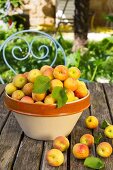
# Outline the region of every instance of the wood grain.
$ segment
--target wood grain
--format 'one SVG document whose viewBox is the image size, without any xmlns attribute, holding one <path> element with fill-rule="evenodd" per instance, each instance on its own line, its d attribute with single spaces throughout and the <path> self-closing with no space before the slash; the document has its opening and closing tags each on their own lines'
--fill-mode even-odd
<svg viewBox="0 0 113 170">
<path fill-rule="evenodd" d="M 18 153 L 17 154 L 17 155 L 14 165 L 13 169 L 16 170 L 38 170 L 40 165 L 41 155 L 42 155 L 43 143 L 42 141 L 39 141 L 28 138 L 30 137 L 25 136 L 21 142 Z"/>
<path fill-rule="evenodd" d="M 90 113 L 88 108 L 87 110 L 83 112 L 80 118 L 74 128 L 71 134 L 71 140 L 70 155 L 70 170 L 75 170 L 73 169 L 80 170 L 86 170 L 87 168 L 83 166 L 83 164 L 84 160 L 79 160 L 74 157 L 72 153 L 73 146 L 77 143 L 80 143 L 80 137 L 85 134 L 88 133 L 92 134 L 92 130 L 87 129 L 85 125 L 85 121 L 86 117 L 87 117 L 91 114 Z M 93 146 L 90 150 L 90 155 L 93 155 L 91 154 L 95 155 L 95 152 Z"/>
<path fill-rule="evenodd" d="M 0 97 L 0 134 L 1 132 L 1 131 L 9 115 L 9 113 L 8 108 L 7 110 L 4 104 L 4 95 L 3 93 Z M 1 85 L 0 88 L 1 90 Z"/>
<path fill-rule="evenodd" d="M 22 131 L 17 122 L 14 116 L 11 114 L 8 119 L 7 122 L 4 127 L 1 133 L 0 138 L 0 161 L 2 166 L 4 170 L 10 170 L 12 166 L 14 158 L 15 158 L 16 153 L 18 149 L 19 144 L 21 139 Z"/>
<path fill-rule="evenodd" d="M 109 108 L 111 117 L 112 119 L 112 125 L 113 123 L 113 84 L 104 84 L 105 93 L 106 95 Z"/>
<path fill-rule="evenodd" d="M 67 152 L 62 153 L 64 154 L 64 162 L 61 166 L 57 167 L 53 167 L 49 165 L 46 159 L 46 155 L 47 151 L 53 148 L 52 143 L 54 142 L 50 141 L 46 141 L 44 145 L 43 155 L 42 159 L 41 166 L 40 170 L 57 170 L 55 169 L 60 170 L 67 170 Z"/>
<path fill-rule="evenodd" d="M 0 84 L 0 96 L 2 94 L 5 88 L 5 85 Z"/>
<path fill-rule="evenodd" d="M 101 125 L 104 119 L 106 119 L 109 123 L 113 123 L 113 85 L 111 84 L 107 84 L 89 83 L 88 86 L 89 89 L 91 94 L 91 104 L 90 108 L 83 112 L 82 115 L 77 123 L 74 128 L 70 136 L 69 137 L 70 143 L 70 147 L 67 151 L 63 153 L 65 157 L 65 160 L 62 166 L 56 167 L 49 166 L 46 160 L 46 155 L 47 151 L 53 148 L 52 143 L 52 141 L 46 141 L 44 142 L 31 139 L 23 135 L 22 131 L 13 115 L 9 115 L 9 112 L 5 107 L 3 103 L 3 87 L 2 89 L 0 85 L 0 130 L 1 131 L 0 138 L 0 162 L 3 170 L 57 170 L 88 170 L 88 168 L 84 167 L 83 164 L 84 160 L 79 160 L 73 157 L 72 150 L 74 144 L 79 142 L 80 138 L 83 134 L 88 133 L 95 135 L 99 132 L 101 132 L 104 138 L 100 141 L 106 141 L 113 145 L 112 140 L 105 137 L 103 128 L 101 130 Z M 87 129 L 84 122 L 85 122 L 85 118 L 90 115 L 93 115 L 97 117 L 99 121 L 99 125 L 97 129 L 91 130 Z M 113 168 L 113 154 L 108 158 L 104 158 L 106 159 L 101 158 L 105 163 L 105 169 L 108 170 L 112 170 Z M 90 150 L 90 155 L 93 155 L 99 157 L 96 152 L 96 145 L 94 145 Z"/>
<path fill-rule="evenodd" d="M 97 117 L 99 121 L 99 126 L 94 131 L 94 136 L 97 132 L 101 132 L 103 137 L 102 141 L 104 141 L 108 142 L 112 144 L 112 143 L 111 139 L 109 139 L 104 135 L 104 131 L 105 130 L 101 129 L 101 125 L 104 119 L 108 121 L 110 124 L 111 122 L 110 115 L 106 99 L 104 91 L 102 84 L 96 83 L 92 83 L 88 85 L 91 95 L 91 115 L 93 115 Z M 113 160 L 113 154 L 109 157 L 104 159 L 102 158 L 105 163 L 105 169 L 108 170 L 112 170 L 113 168 L 113 161 L 110 160 Z"/>
</svg>

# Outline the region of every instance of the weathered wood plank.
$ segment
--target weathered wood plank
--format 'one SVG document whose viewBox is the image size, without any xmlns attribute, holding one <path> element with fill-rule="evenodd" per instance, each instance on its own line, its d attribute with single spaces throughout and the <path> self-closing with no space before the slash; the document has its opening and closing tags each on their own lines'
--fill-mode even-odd
<svg viewBox="0 0 113 170">
<path fill-rule="evenodd" d="M 33 140 L 25 136 L 22 141 L 21 140 L 22 133 L 21 129 L 15 119 L 13 115 L 11 114 L 8 119 L 1 133 L 0 138 L 0 161 L 2 164 L 3 170 L 13 169 L 16 170 L 27 170 L 31 169 L 36 170 L 34 169 L 47 170 L 55 170 L 56 168 L 54 167 L 49 166 L 46 160 L 46 154 L 49 149 L 53 148 L 52 145 L 52 141 L 48 141 L 44 143 L 43 156 L 41 157 L 42 153 L 43 143 L 44 142 L 40 141 Z M 84 122 L 85 118 L 90 115 L 89 109 L 84 112 L 74 128 L 71 134 L 70 138 L 70 150 L 68 150 L 65 154 L 64 152 L 65 157 L 65 161 L 63 165 L 56 169 L 61 170 L 72 170 L 76 169 L 80 170 L 84 170 L 88 169 L 83 166 L 83 161 L 74 158 L 74 157 L 72 153 L 72 149 L 75 143 L 78 143 L 81 136 L 86 133 L 90 133 L 95 135 L 97 132 L 101 132 L 103 135 L 103 140 L 101 141 L 107 141 L 111 144 L 111 140 L 105 137 L 103 131 L 100 127 L 101 124 L 104 119 L 108 120 L 111 124 L 110 111 L 112 114 L 113 106 L 113 102 L 112 98 L 113 94 L 113 85 L 104 85 L 106 96 L 105 96 L 104 92 L 103 87 L 101 84 L 93 83 L 88 85 L 88 87 L 91 93 L 91 105 L 90 109 L 91 111 L 91 115 L 92 115 L 96 116 L 99 120 L 100 124 L 99 123 L 99 127 L 92 131 L 88 129 L 86 129 Z M 108 158 L 103 159 L 105 163 L 105 169 L 108 170 L 112 170 L 113 164 L 113 155 Z M 0 99 L 0 116 L 4 109 L 3 104 L 3 94 Z M 91 149 L 91 154 L 96 155 L 94 148 Z M 14 162 L 14 166 L 12 168 L 12 166 Z M 41 167 L 40 164 L 40 159 L 41 161 Z M 107 104 L 108 101 L 109 107 Z M 21 145 L 20 146 L 20 141 L 21 141 Z M 1 120 L 3 119 L 2 117 Z M 0 124 L 1 126 L 1 121 Z M 69 165 L 66 164 L 68 163 Z"/>
<path fill-rule="evenodd" d="M 88 133 L 92 134 L 92 131 L 86 128 L 85 123 L 85 121 L 84 121 L 86 118 L 87 117 L 90 115 L 89 109 L 87 109 L 87 110 L 83 112 L 77 123 L 74 128 L 71 134 L 71 139 L 70 154 L 70 170 L 75 170 L 73 169 L 80 170 L 87 170 L 87 168 L 83 166 L 83 164 L 84 160 L 79 160 L 74 157 L 72 153 L 73 146 L 77 143 L 80 143 L 80 137 L 85 134 Z M 91 154 L 95 155 L 95 152 L 93 146 L 90 150 L 90 155 L 93 155 Z"/>
<path fill-rule="evenodd" d="M 49 165 L 48 164 L 46 159 L 46 155 L 47 151 L 53 148 L 52 143 L 54 142 L 50 141 L 46 141 L 44 144 L 44 147 L 42 160 L 40 170 L 57 170 L 55 169 L 60 170 L 67 170 L 67 152 L 63 153 L 64 155 L 65 160 L 63 164 L 60 166 L 56 168 L 57 167 L 53 167 Z"/>
<path fill-rule="evenodd" d="M 31 139 L 26 136 L 25 136 L 21 142 L 19 149 L 14 165 L 13 169 L 16 170 L 38 170 L 40 165 L 41 155 L 42 155 L 43 143 L 42 141 L 39 141 Z"/>
<path fill-rule="evenodd" d="M 6 107 L 4 105 L 4 94 L 2 94 L 2 96 L 0 98 L 0 134 L 1 132 L 1 131 L 9 115 L 9 112 L 7 108 L 6 110 Z"/>
<path fill-rule="evenodd" d="M 8 119 L 1 133 L 0 138 L 0 161 L 2 165 L 3 169 L 4 170 L 10 170 L 12 166 L 14 158 L 15 158 L 16 153 L 18 149 L 19 144 L 21 139 L 22 131 L 15 118 L 12 114 L 11 114 Z"/>
<path fill-rule="evenodd" d="M 104 87 L 107 99 L 110 111 L 112 119 L 112 124 L 113 122 L 113 84 L 106 84 L 108 83 L 104 84 Z"/>
<path fill-rule="evenodd" d="M 5 87 L 5 85 L 0 84 L 0 96 L 3 92 Z"/>
<path fill-rule="evenodd" d="M 102 84 L 94 83 L 88 85 L 91 95 L 91 115 L 93 115 L 97 117 L 99 121 L 99 126 L 94 131 L 94 136 L 97 132 L 101 132 L 103 136 L 103 137 L 102 141 L 106 141 L 112 144 L 112 141 L 110 139 L 106 138 L 104 134 L 104 130 L 100 129 L 102 128 L 100 127 L 104 119 L 105 119 L 111 123 L 110 115 L 109 110 L 107 105 L 105 96 Z M 113 156 L 112 154 L 109 158 L 103 159 L 105 163 L 105 169 L 108 170 L 112 170 L 113 168 L 113 161 L 110 160 L 113 160 Z"/>
<path fill-rule="evenodd" d="M 91 95 L 91 114 L 96 116 L 97 117 L 98 117 L 100 124 L 102 123 L 104 119 L 109 120 L 107 121 L 111 121 L 110 118 L 109 111 L 106 101 L 105 95 L 104 93 L 102 84 L 94 83 L 92 83 L 88 85 Z"/>
</svg>

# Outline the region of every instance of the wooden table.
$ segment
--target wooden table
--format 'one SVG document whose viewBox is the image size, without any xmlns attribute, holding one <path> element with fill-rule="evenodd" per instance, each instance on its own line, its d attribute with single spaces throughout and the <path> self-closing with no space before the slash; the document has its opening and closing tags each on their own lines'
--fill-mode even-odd
<svg viewBox="0 0 113 170">
<path fill-rule="evenodd" d="M 3 103 L 4 91 L 4 86 L 0 84 L 0 161 L 3 168 L 1 169 L 6 170 L 56 170 L 54 169 L 61 170 L 84 170 L 89 169 L 83 166 L 83 160 L 76 160 L 72 154 L 72 148 L 76 142 L 77 143 L 78 143 L 81 136 L 86 133 L 90 133 L 94 135 L 98 132 L 100 132 L 103 134 L 103 138 L 102 141 L 107 141 L 111 143 L 112 141 L 104 136 L 103 132 L 99 125 L 98 129 L 92 130 L 86 129 L 84 122 L 85 118 L 90 115 L 92 115 L 96 116 L 99 120 L 100 124 L 102 123 L 104 119 L 108 120 L 111 123 L 113 123 L 113 85 L 107 84 L 102 84 L 92 83 L 87 85 L 91 93 L 91 107 L 85 111 L 83 113 L 81 117 L 72 132 L 69 136 L 70 144 L 70 148 L 64 153 L 65 157 L 65 161 L 63 165 L 58 168 L 52 167 L 47 164 L 45 157 L 47 151 L 52 148 L 52 142 L 50 141 L 39 141 L 28 138 L 22 131 L 12 113 L 6 109 Z M 105 162 L 105 170 L 113 170 L 113 154 L 108 158 L 103 159 Z M 96 147 L 95 145 L 91 148 L 90 153 L 92 155 L 97 156 L 96 152 L 95 151 Z"/>
</svg>

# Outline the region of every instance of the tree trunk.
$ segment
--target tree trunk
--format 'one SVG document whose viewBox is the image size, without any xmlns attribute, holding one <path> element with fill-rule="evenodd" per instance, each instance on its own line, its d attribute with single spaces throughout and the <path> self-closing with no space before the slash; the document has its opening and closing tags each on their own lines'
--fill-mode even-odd
<svg viewBox="0 0 113 170">
<path fill-rule="evenodd" d="M 74 52 L 79 49 L 83 48 L 86 45 L 87 41 L 88 26 L 89 10 L 89 0 L 75 0 L 75 8 L 74 23 L 74 42 L 72 50 Z"/>
</svg>

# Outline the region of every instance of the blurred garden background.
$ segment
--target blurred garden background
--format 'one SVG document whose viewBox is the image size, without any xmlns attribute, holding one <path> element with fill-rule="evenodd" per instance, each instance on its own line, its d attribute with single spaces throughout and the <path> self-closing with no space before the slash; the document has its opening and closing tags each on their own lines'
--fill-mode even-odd
<svg viewBox="0 0 113 170">
<path fill-rule="evenodd" d="M 47 0 L 0 0 L 0 47 L 9 36 L 21 30 L 28 29 L 33 29 L 43 31 L 48 33 L 54 37 L 62 46 L 65 51 L 66 55 L 66 60 L 67 66 L 75 66 L 80 69 L 82 74 L 81 77 L 88 81 L 109 82 L 113 82 L 113 5 L 112 0 Z M 23 39 L 15 40 L 8 44 L 5 51 L 6 57 L 10 65 L 19 73 L 25 72 L 30 70 L 34 68 L 39 68 L 45 64 L 50 64 L 54 57 L 54 47 L 48 40 L 39 38 L 33 45 L 33 48 L 35 55 L 38 55 L 37 47 L 43 44 L 48 45 L 50 51 L 48 55 L 48 60 L 40 62 L 38 61 L 30 55 L 26 62 L 24 61 L 18 62 L 13 59 L 11 51 L 14 45 L 22 47 L 22 52 L 19 50 L 15 50 L 16 56 L 21 57 L 26 55 L 28 51 L 26 44 Z M 0 54 L 0 74 L 5 82 L 11 81 L 13 74 L 9 69 L 4 62 L 2 53 L 4 52 L 1 49 Z M 55 64 L 63 64 L 63 56 L 59 51 L 58 58 Z M 25 34 L 24 36 L 29 43 L 32 39 L 32 34 L 29 35 Z M 41 52 L 44 53 L 44 51 Z"/>
</svg>

